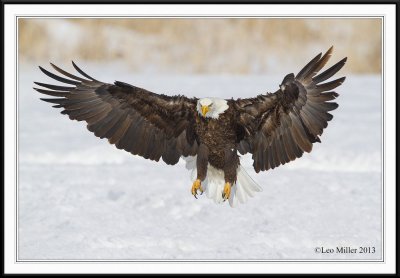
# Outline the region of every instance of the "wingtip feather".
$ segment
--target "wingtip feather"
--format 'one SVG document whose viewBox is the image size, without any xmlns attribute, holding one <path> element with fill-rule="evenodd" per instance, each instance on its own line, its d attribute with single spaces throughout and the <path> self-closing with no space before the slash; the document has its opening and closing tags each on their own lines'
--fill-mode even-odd
<svg viewBox="0 0 400 278">
<path fill-rule="evenodd" d="M 46 71 L 43 67 L 39 66 L 38 66 L 41 71 L 46 74 L 47 70 Z"/>
<path fill-rule="evenodd" d="M 82 70 L 78 67 L 74 61 L 71 61 L 74 68 L 83 76 L 93 81 L 95 81 L 100 82 L 87 74 Z"/>
</svg>

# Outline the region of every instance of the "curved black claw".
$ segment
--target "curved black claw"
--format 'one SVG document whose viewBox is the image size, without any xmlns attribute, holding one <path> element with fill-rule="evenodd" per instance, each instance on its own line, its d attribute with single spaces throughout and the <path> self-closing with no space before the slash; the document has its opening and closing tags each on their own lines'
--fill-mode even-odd
<svg viewBox="0 0 400 278">
<path fill-rule="evenodd" d="M 193 184 L 191 190 L 192 195 L 197 199 L 197 195 L 199 190 L 201 192 L 200 196 L 201 195 L 203 194 L 203 190 L 201 186 L 201 181 L 198 179 L 196 179 Z"/>
</svg>

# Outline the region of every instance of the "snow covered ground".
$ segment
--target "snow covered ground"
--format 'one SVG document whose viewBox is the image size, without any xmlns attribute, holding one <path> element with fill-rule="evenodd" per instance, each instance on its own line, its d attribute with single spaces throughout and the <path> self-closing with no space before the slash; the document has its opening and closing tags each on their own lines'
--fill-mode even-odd
<svg viewBox="0 0 400 278">
<path fill-rule="evenodd" d="M 381 177 L 381 93 L 379 76 L 349 76 L 343 85 L 337 89 L 339 108 L 333 112 L 334 118 L 322 136 L 322 143 L 315 145 L 312 152 L 293 162 L 270 171 L 256 174 L 252 168 L 251 156 L 243 156 L 242 163 L 251 175 L 264 189 L 245 204 L 232 209 L 227 203 L 217 205 L 203 195 L 197 200 L 190 194 L 191 182 L 183 161 L 173 167 L 136 157 L 117 149 L 88 132 L 84 124 L 70 120 L 48 104 L 39 100 L 40 95 L 32 89 L 33 81 L 49 81 L 34 65 L 22 65 L 19 74 L 19 172 L 18 197 L 18 256 L 20 260 L 202 260 L 378 260 L 382 257 L 381 240 L 382 188 Z M 111 82 L 115 79 L 128 82 L 155 92 L 171 94 L 179 93 L 191 96 L 247 97 L 276 89 L 286 72 L 272 76 L 215 76 L 199 75 L 177 76 L 141 75 L 130 74 L 128 69 L 115 65 L 100 66 L 95 64 L 80 64 L 89 74 L 103 81 Z M 322 254 L 315 251 L 315 247 L 332 248 L 341 247 L 375 247 L 375 253 L 365 254 Z"/>
</svg>

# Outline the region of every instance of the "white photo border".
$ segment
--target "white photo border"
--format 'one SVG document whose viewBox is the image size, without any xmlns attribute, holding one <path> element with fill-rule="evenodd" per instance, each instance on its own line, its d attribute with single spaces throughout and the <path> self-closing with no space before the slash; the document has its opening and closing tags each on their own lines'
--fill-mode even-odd
<svg viewBox="0 0 400 278">
<path fill-rule="evenodd" d="M 4 116 L 5 145 L 4 218 L 5 273 L 395 273 L 395 119 L 395 66 L 396 55 L 395 48 L 396 39 L 395 32 L 395 5 L 273 5 L 269 4 L 251 5 L 127 5 L 78 5 L 74 4 L 58 5 L 5 5 L 4 6 Z M 18 169 L 18 62 L 17 20 L 22 17 L 159 17 L 235 17 L 248 18 L 261 17 L 265 18 L 290 17 L 295 18 L 314 17 L 350 17 L 383 18 L 382 33 L 382 94 L 382 136 L 382 185 L 383 189 L 382 230 L 382 261 L 343 260 L 289 260 L 283 261 L 270 260 L 266 261 L 234 260 L 199 261 L 189 260 L 172 261 L 151 260 L 147 261 L 97 260 L 44 260 L 26 261 L 18 260 L 17 246 L 18 242 L 17 234 Z"/>
</svg>

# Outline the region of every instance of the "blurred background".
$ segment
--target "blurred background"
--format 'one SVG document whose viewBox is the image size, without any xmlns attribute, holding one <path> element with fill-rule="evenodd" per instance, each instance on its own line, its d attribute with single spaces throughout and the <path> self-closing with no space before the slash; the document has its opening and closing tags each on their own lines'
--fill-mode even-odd
<svg viewBox="0 0 400 278">
<path fill-rule="evenodd" d="M 381 52 L 381 21 L 377 19 L 19 19 L 18 150 L 18 258 L 22 260 L 41 259 L 63 260 L 68 259 L 193 259 L 322 260 L 331 259 L 376 260 L 382 258 L 382 206 L 381 129 L 382 125 Z M 346 76 L 346 81 L 336 89 L 340 96 L 335 100 L 340 106 L 331 113 L 335 116 L 321 137 L 321 144 L 314 144 L 313 151 L 286 165 L 258 174 L 253 169 L 251 155 L 241 156 L 241 163 L 252 178 L 263 187 L 263 191 L 237 208 L 215 204 L 204 195 L 196 201 L 190 193 L 192 181 L 183 161 L 172 167 L 162 162 L 156 163 L 117 149 L 88 131 L 84 122 L 73 121 L 40 99 L 42 95 L 33 90 L 34 81 L 53 84 L 59 83 L 44 75 L 36 66 L 41 65 L 54 72 L 48 63 L 52 62 L 72 73 L 76 73 L 69 61 L 74 60 L 88 74 L 104 82 L 123 81 L 159 93 L 229 98 L 252 97 L 260 93 L 275 91 L 284 76 L 291 72 L 297 73 L 317 53 L 326 51 L 332 44 L 336 48 L 326 68 L 347 55 L 348 61 L 342 70 L 332 78 Z M 319 245 L 326 248 L 374 246 L 377 252 L 366 254 L 318 254 L 314 251 Z"/>
<path fill-rule="evenodd" d="M 19 63 L 35 62 L 51 62 L 64 63 L 70 60 L 100 62 L 121 62 L 134 72 L 181 73 L 223 73 L 238 74 L 269 73 L 284 69 L 295 64 L 302 64 L 310 58 L 334 45 L 336 57 L 349 56 L 349 60 L 345 70 L 354 73 L 381 73 L 381 19 L 221 19 L 144 19 L 19 19 Z"/>
</svg>

